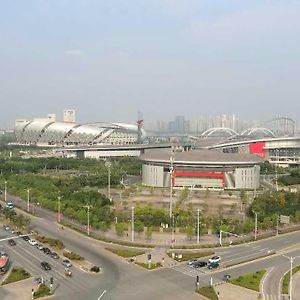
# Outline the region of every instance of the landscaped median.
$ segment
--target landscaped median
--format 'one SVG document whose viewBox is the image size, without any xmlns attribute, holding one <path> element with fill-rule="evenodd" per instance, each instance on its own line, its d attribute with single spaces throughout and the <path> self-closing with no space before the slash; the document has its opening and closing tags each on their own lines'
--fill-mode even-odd
<svg viewBox="0 0 300 300">
<path fill-rule="evenodd" d="M 49 287 L 44 284 L 40 284 L 37 289 L 38 290 L 34 291 L 33 295 L 33 299 L 41 298 L 42 297 L 49 296 L 53 294 L 50 289 Z"/>
<path fill-rule="evenodd" d="M 29 273 L 24 269 L 21 267 L 13 267 L 12 271 L 11 272 L 7 278 L 2 282 L 2 286 L 3 285 L 19 281 L 26 279 L 30 277 L 31 277 L 30 273 Z"/>
<path fill-rule="evenodd" d="M 282 294 L 288 294 L 289 292 L 290 276 L 290 272 L 289 270 L 287 273 L 286 272 L 283 278 L 282 285 Z M 296 272 L 300 271 L 300 265 L 292 269 L 292 274 L 296 273 Z"/>
<path fill-rule="evenodd" d="M 229 280 L 230 283 L 246 288 L 259 292 L 260 284 L 260 282 L 266 272 L 266 270 L 262 270 L 253 273 L 249 273 L 245 275 Z"/>
<path fill-rule="evenodd" d="M 213 251 L 207 251 L 189 252 L 171 251 L 167 253 L 168 256 L 174 259 L 179 262 L 188 261 L 188 260 L 197 259 L 203 257 L 211 256 L 215 254 Z"/>
<path fill-rule="evenodd" d="M 162 267 L 162 264 L 160 262 L 148 263 L 140 262 L 136 262 L 134 263 L 146 269 L 151 270 L 152 270 Z"/>
<path fill-rule="evenodd" d="M 145 254 L 145 252 L 141 251 L 137 251 L 122 249 L 104 248 L 107 250 L 117 255 L 125 258 L 134 257 Z"/>
</svg>

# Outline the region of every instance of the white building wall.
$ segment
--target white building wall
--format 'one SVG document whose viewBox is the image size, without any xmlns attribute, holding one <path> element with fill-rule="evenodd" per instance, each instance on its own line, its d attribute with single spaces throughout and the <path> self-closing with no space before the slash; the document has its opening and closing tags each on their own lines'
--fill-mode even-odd
<svg viewBox="0 0 300 300">
<path fill-rule="evenodd" d="M 143 164 L 142 169 L 142 182 L 144 185 L 156 187 L 164 187 L 164 168 L 161 166 L 157 166 L 145 164 Z"/>
<path fill-rule="evenodd" d="M 260 167 L 258 165 L 251 167 L 237 168 L 235 171 L 235 188 L 238 189 L 254 189 L 259 188 L 259 187 Z"/>
<path fill-rule="evenodd" d="M 107 151 L 98 151 L 94 150 L 96 151 L 84 151 L 84 157 L 87 158 L 97 158 L 95 159 L 106 157 L 124 157 L 128 156 L 133 157 L 140 156 L 140 151 L 138 150 L 125 150 Z"/>
</svg>

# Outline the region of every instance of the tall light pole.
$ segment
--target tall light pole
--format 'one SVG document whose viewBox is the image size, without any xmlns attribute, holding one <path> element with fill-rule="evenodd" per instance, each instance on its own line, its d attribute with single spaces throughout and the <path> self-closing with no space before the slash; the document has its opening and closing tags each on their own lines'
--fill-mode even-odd
<svg viewBox="0 0 300 300">
<path fill-rule="evenodd" d="M 58 223 L 62 222 L 61 221 L 61 200 L 62 196 L 58 196 Z"/>
<path fill-rule="evenodd" d="M 172 228 L 171 243 L 171 247 L 174 248 L 175 238 L 175 218 L 173 213 L 172 215 Z"/>
<path fill-rule="evenodd" d="M 200 209 L 197 209 L 197 244 L 199 244 L 200 238 Z"/>
<path fill-rule="evenodd" d="M 132 207 L 131 222 L 131 241 L 134 242 L 134 207 Z"/>
<path fill-rule="evenodd" d="M 4 189 L 5 187 L 4 192 L 4 198 L 6 203 L 7 201 L 7 181 L 5 181 L 4 184 L 5 184 Z"/>
<path fill-rule="evenodd" d="M 30 190 L 32 189 L 28 188 L 26 189 L 27 191 L 27 211 L 29 214 L 30 210 Z"/>
<path fill-rule="evenodd" d="M 171 219 L 173 213 L 173 211 L 172 213 L 173 209 L 173 165 L 174 161 L 173 152 L 173 148 L 171 148 L 170 165 L 170 204 L 169 215 Z"/>
<path fill-rule="evenodd" d="M 296 258 L 297 257 L 287 256 L 283 255 L 283 257 L 287 258 L 290 262 L 290 275 L 289 290 L 289 300 L 292 300 L 292 281 L 293 271 L 292 273 L 293 267 L 293 263 Z"/>
<path fill-rule="evenodd" d="M 92 208 L 92 206 L 88 204 L 89 205 L 87 205 L 83 207 L 87 208 L 87 233 L 89 237 L 90 234 L 90 208 Z"/>
<path fill-rule="evenodd" d="M 111 163 L 109 160 L 105 162 L 105 166 L 107 167 L 108 171 L 108 197 L 111 202 L 111 198 L 110 185 L 111 169 Z"/>
<path fill-rule="evenodd" d="M 258 212 L 252 211 L 255 215 L 255 230 L 254 237 L 256 241 L 257 238 L 257 213 Z"/>
</svg>

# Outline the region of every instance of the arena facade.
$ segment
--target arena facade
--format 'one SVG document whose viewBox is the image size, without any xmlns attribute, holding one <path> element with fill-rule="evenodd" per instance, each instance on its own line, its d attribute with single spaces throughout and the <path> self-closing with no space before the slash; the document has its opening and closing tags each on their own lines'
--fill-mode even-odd
<svg viewBox="0 0 300 300">
<path fill-rule="evenodd" d="M 15 121 L 15 135 L 18 144 L 26 145 L 49 146 L 55 147 L 85 145 L 128 145 L 137 143 L 139 136 L 138 126 L 133 124 L 116 123 L 94 122 L 96 123 L 81 124 L 70 122 L 58 122 L 44 118 L 30 120 L 20 119 Z M 146 138 L 146 134 L 142 127 L 140 135 L 142 140 Z"/>
<path fill-rule="evenodd" d="M 260 165 L 262 159 L 256 156 L 250 154 L 224 153 L 214 150 L 194 150 L 179 152 L 162 151 L 152 150 L 140 157 L 143 162 L 142 171 L 142 184 L 155 187 L 169 187 L 172 181 L 173 188 L 191 187 L 197 189 L 255 189 L 259 187 Z"/>
</svg>

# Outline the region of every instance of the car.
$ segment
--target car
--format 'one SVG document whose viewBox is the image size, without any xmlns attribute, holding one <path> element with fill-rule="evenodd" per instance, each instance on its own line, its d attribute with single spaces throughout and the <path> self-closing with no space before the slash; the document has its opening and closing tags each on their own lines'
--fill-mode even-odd
<svg viewBox="0 0 300 300">
<path fill-rule="evenodd" d="M 15 230 L 13 228 L 11 231 L 11 234 L 15 234 Z"/>
<path fill-rule="evenodd" d="M 55 252 L 53 252 L 50 254 L 53 259 L 59 259 L 59 257 L 57 253 Z"/>
<path fill-rule="evenodd" d="M 205 266 L 207 266 L 207 262 L 202 261 L 198 261 L 194 263 L 193 266 L 195 268 L 201 268 Z"/>
<path fill-rule="evenodd" d="M 29 236 L 26 235 L 22 237 L 23 240 L 28 241 L 30 240 Z"/>
<path fill-rule="evenodd" d="M 215 262 L 213 263 L 209 263 L 207 267 L 209 269 L 215 269 L 219 267 L 219 263 Z"/>
<path fill-rule="evenodd" d="M 37 249 L 42 250 L 43 250 L 44 246 L 41 244 L 36 244 Z"/>
<path fill-rule="evenodd" d="M 227 274 L 225 274 L 223 278 L 223 281 L 227 282 L 231 279 L 231 275 Z"/>
<path fill-rule="evenodd" d="M 66 267 L 68 268 L 72 266 L 71 262 L 67 259 L 66 259 L 62 261 L 62 264 Z"/>
<path fill-rule="evenodd" d="M 13 209 L 14 207 L 14 206 L 13 202 L 9 201 L 11 202 L 7 202 L 6 207 L 10 209 Z"/>
<path fill-rule="evenodd" d="M 193 260 L 189 260 L 187 263 L 187 265 L 192 266 L 193 266 L 193 264 L 197 262 L 197 259 L 191 259 Z"/>
<path fill-rule="evenodd" d="M 14 239 L 9 239 L 8 242 L 9 245 L 12 246 L 16 245 L 16 243 Z"/>
<path fill-rule="evenodd" d="M 47 271 L 47 270 L 51 270 L 51 267 L 49 263 L 45 261 L 44 261 L 42 262 L 41 263 L 41 268 Z"/>
<path fill-rule="evenodd" d="M 51 252 L 51 250 L 49 248 L 45 247 L 44 246 L 42 250 L 45 254 L 49 255 Z"/>
<path fill-rule="evenodd" d="M 38 243 L 37 242 L 36 240 L 32 240 L 30 239 L 28 240 L 29 244 L 30 244 L 34 246 Z"/>
<path fill-rule="evenodd" d="M 23 233 L 19 231 L 18 231 L 14 233 L 18 236 L 23 235 Z"/>
<path fill-rule="evenodd" d="M 219 263 L 221 261 L 221 257 L 219 256 L 214 256 L 210 258 L 208 262 L 209 263 Z"/>
<path fill-rule="evenodd" d="M 3 227 L 6 231 L 10 230 L 10 226 L 6 225 L 3 225 Z"/>
</svg>

